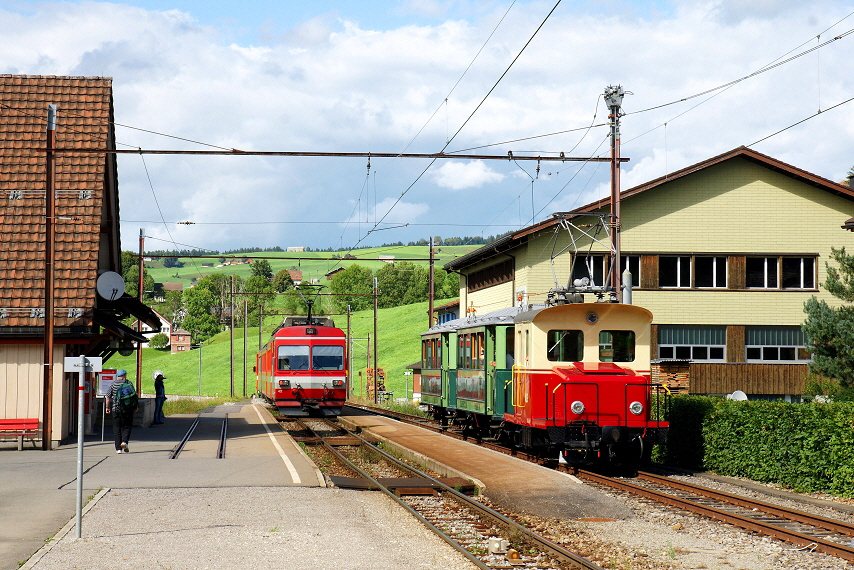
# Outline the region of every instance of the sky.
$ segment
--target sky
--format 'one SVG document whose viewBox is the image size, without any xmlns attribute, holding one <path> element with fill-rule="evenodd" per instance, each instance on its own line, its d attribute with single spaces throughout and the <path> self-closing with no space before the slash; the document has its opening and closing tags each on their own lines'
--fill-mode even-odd
<svg viewBox="0 0 854 570">
<path fill-rule="evenodd" d="M 122 155 L 118 157 L 122 248 L 137 251 L 140 228 L 146 235 L 146 249 L 272 247 L 351 248 L 440 237 L 496 235 L 526 226 L 608 195 L 607 163 L 511 161 L 506 156 L 608 156 L 607 127 L 607 113 L 600 96 L 609 84 L 626 88 L 621 125 L 623 190 L 743 145 L 834 181 L 841 181 L 854 164 L 854 101 L 830 108 L 854 97 L 854 33 L 741 82 L 698 96 L 854 30 L 854 0 L 582 1 L 547 1 L 417 0 L 241 1 L 140 0 L 114 3 L 0 0 L 0 74 L 112 76 L 118 148 L 205 150 L 212 146 L 247 150 L 400 153 L 470 151 L 504 157 L 500 160 L 385 158 L 360 158 Z"/>
</svg>

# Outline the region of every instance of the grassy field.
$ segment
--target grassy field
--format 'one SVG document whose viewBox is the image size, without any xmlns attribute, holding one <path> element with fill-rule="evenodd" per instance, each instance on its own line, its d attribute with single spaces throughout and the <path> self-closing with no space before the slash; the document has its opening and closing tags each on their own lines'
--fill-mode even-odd
<svg viewBox="0 0 854 570">
<path fill-rule="evenodd" d="M 314 278 L 325 281 L 325 274 L 337 267 L 357 263 L 374 271 L 383 266 L 384 262 L 380 261 L 344 260 L 325 260 L 334 255 L 342 255 L 346 252 L 305 252 L 299 253 L 268 252 L 247 255 L 260 255 L 274 257 L 268 260 L 274 273 L 281 269 L 300 269 L 306 282 Z M 251 276 L 251 264 L 241 264 L 218 267 L 219 259 L 203 259 L 179 258 L 185 265 L 181 268 L 164 268 L 160 259 L 145 262 L 148 271 L 156 283 L 169 282 L 182 282 L 186 288 L 192 283 L 192 279 L 213 274 L 237 275 L 245 279 Z M 399 261 L 429 258 L 429 246 L 401 246 L 399 247 L 371 248 L 355 250 L 350 254 L 360 258 L 376 258 L 381 255 L 392 255 Z M 440 267 L 453 259 L 476 249 L 481 246 L 443 246 L 436 249 L 436 266 Z M 429 265 L 429 261 L 413 261 L 424 266 Z M 214 267 L 202 267 L 202 263 L 213 263 Z M 304 258 L 297 261 L 296 257 Z"/>
<path fill-rule="evenodd" d="M 230 333 L 226 330 L 205 342 L 202 348 L 183 353 L 171 354 L 169 350 L 143 348 L 142 377 L 143 394 L 153 394 L 152 371 L 159 369 L 164 371 L 166 391 L 170 394 L 228 397 L 231 392 L 230 367 Z M 397 398 L 406 396 L 404 368 L 420 359 L 420 335 L 427 327 L 427 302 L 378 311 L 377 325 L 379 340 L 377 347 L 379 366 L 386 370 L 386 387 Z M 353 339 L 353 389 L 365 394 L 367 358 L 367 336 L 371 335 L 371 358 L 373 358 L 373 310 L 351 313 L 351 335 Z M 248 327 L 246 337 L 246 392 L 251 395 L 255 390 L 255 377 L 253 368 L 259 340 L 258 327 Z M 234 330 L 235 369 L 234 374 L 235 396 L 243 396 L 244 376 L 243 356 L 244 350 L 244 330 L 239 327 Z M 122 357 L 116 354 L 105 364 L 105 368 L 126 369 L 130 379 L 135 378 L 136 356 Z M 262 338 L 265 343 L 280 319 L 265 319 Z M 346 331 L 346 316 L 334 316 L 336 326 Z"/>
</svg>

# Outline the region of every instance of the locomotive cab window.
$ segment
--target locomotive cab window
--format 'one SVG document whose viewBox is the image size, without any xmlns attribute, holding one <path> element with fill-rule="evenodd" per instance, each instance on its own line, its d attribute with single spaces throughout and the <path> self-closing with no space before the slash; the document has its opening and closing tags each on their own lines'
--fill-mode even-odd
<svg viewBox="0 0 854 570">
<path fill-rule="evenodd" d="M 315 345 L 312 349 L 312 368 L 315 370 L 343 370 L 344 360 L 344 347 L 331 345 Z"/>
<path fill-rule="evenodd" d="M 309 346 L 305 345 L 282 345 L 278 347 L 277 358 L 277 370 L 307 370 L 309 367 Z"/>
<path fill-rule="evenodd" d="M 575 362 L 579 362 L 583 360 L 584 336 L 582 331 L 576 330 L 549 330 L 547 336 L 547 356 L 549 361 Z"/>
<path fill-rule="evenodd" d="M 600 362 L 631 362 L 635 360 L 635 332 L 623 330 L 611 330 L 609 331 L 601 331 L 599 335 L 599 358 Z"/>
</svg>

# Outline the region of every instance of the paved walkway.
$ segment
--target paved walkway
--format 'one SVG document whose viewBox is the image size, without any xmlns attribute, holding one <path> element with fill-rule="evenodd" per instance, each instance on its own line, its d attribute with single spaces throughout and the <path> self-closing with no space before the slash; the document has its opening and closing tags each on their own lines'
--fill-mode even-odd
<svg viewBox="0 0 854 570">
<path fill-rule="evenodd" d="M 101 489 L 120 489 L 324 486 L 322 475 L 289 436 L 278 428 L 276 420 L 260 405 L 225 405 L 203 414 L 196 438 L 189 441 L 181 455 L 173 460 L 168 458 L 171 451 L 184 435 L 196 415 L 169 416 L 164 425 L 133 429 L 128 454 L 115 454 L 111 428 L 107 430 L 102 443 L 100 431 L 94 436 L 87 436 L 84 449 L 83 502 Z M 76 493 L 77 445 L 66 445 L 47 453 L 26 444 L 23 452 L 16 451 L 16 442 L 0 443 L 0 551 L 0 570 L 15 569 L 35 552 L 75 515 Z M 207 429 L 211 426 L 221 426 L 221 419 L 226 412 L 229 416 L 228 439 L 225 459 L 216 459 L 216 446 L 220 431 Z"/>
</svg>

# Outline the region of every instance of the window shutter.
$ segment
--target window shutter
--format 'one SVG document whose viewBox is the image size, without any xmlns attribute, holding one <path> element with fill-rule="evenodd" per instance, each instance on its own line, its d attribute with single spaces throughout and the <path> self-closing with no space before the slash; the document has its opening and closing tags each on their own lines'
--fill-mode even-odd
<svg viewBox="0 0 854 570">
<path fill-rule="evenodd" d="M 746 289 L 746 256 L 728 256 L 728 289 L 739 290 Z"/>
<path fill-rule="evenodd" d="M 643 255 L 641 258 L 641 280 L 640 287 L 643 289 L 658 289 L 658 256 L 654 255 Z"/>
</svg>

